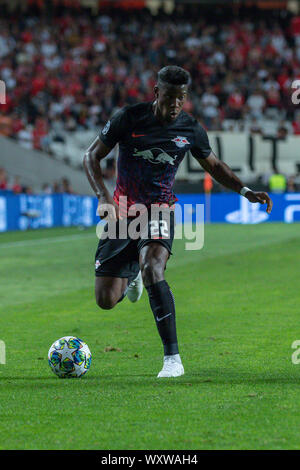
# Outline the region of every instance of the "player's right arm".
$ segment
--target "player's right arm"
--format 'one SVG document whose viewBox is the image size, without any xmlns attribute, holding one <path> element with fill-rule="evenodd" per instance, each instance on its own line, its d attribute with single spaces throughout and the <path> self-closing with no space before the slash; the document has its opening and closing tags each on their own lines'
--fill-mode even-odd
<svg viewBox="0 0 300 470">
<path fill-rule="evenodd" d="M 115 219 L 120 216 L 118 206 L 114 202 L 105 185 L 103 180 L 103 176 L 100 164 L 100 161 L 106 157 L 111 150 L 111 148 L 104 144 L 98 136 L 86 151 L 84 155 L 83 166 L 90 184 L 94 191 L 99 201 L 98 208 L 98 213 L 102 218 L 107 213 L 108 218 Z"/>
<path fill-rule="evenodd" d="M 90 183 L 99 201 L 98 210 L 99 215 L 103 217 L 103 212 L 108 211 L 108 217 L 113 219 L 120 218 L 119 209 L 118 205 L 113 200 L 103 182 L 103 177 L 100 165 L 100 161 L 114 148 L 116 144 L 122 140 L 128 131 L 128 128 L 130 120 L 127 114 L 127 107 L 125 106 L 113 115 L 111 119 L 105 125 L 100 134 L 86 151 L 83 163 L 84 168 Z"/>
</svg>

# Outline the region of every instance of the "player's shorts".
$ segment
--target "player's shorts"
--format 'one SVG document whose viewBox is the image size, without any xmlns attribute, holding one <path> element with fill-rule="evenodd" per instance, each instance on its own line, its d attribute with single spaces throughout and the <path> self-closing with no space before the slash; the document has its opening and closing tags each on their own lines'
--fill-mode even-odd
<svg viewBox="0 0 300 470">
<path fill-rule="evenodd" d="M 108 222 L 105 226 L 102 235 L 99 241 L 97 250 L 95 256 L 95 275 L 100 277 L 102 276 L 128 278 L 130 283 L 138 274 L 140 269 L 139 264 L 139 254 L 142 248 L 148 244 L 154 242 L 162 244 L 168 251 L 170 257 L 174 236 L 174 229 L 175 223 L 174 210 L 166 209 L 151 219 L 150 212 L 146 213 L 145 218 L 142 223 L 138 223 L 138 218 L 128 218 L 121 221 L 118 220 L 115 225 L 115 233 L 111 234 Z M 136 232 L 135 228 L 139 229 Z"/>
</svg>

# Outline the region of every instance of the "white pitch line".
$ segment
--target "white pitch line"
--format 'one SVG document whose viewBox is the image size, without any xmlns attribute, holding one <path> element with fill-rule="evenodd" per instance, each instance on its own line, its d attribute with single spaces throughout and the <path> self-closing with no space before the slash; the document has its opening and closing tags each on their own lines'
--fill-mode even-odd
<svg viewBox="0 0 300 470">
<path fill-rule="evenodd" d="M 3 248 L 12 248 L 32 246 L 47 244 L 80 240 L 84 238 L 94 238 L 98 240 L 96 233 L 83 234 L 62 236 L 54 237 L 42 238 L 20 241 L 4 243 L 0 243 L 0 250 Z"/>
</svg>

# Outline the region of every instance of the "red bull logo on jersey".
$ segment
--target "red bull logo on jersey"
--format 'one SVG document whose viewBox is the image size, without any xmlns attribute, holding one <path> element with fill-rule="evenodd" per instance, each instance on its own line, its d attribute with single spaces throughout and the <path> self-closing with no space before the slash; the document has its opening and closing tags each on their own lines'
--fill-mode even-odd
<svg viewBox="0 0 300 470">
<path fill-rule="evenodd" d="M 157 148 L 152 148 L 154 149 L 140 151 L 136 149 L 133 155 L 137 157 L 142 157 L 143 159 L 147 160 L 153 164 L 165 164 L 167 163 L 171 165 L 174 165 L 175 160 L 177 156 L 178 155 L 172 156 L 165 152 L 161 149 Z"/>
<path fill-rule="evenodd" d="M 186 137 L 180 136 L 175 137 L 177 138 L 172 139 L 172 142 L 175 142 L 176 146 L 180 148 L 182 148 L 186 145 L 190 144 L 190 143 L 187 139 Z"/>
</svg>

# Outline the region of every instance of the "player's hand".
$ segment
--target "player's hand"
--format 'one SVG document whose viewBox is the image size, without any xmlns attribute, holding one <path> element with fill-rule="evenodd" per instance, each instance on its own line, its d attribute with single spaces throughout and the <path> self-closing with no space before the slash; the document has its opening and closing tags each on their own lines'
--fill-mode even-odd
<svg viewBox="0 0 300 470">
<path fill-rule="evenodd" d="M 115 202 L 111 196 L 104 196 L 106 197 L 102 197 L 98 200 L 98 204 L 97 213 L 101 218 L 102 219 L 106 219 L 112 221 L 116 221 L 117 219 L 121 219 L 118 206 Z"/>
<path fill-rule="evenodd" d="M 253 203 L 267 204 L 267 208 L 266 211 L 269 215 L 271 213 L 273 205 L 273 202 L 269 196 L 266 192 L 259 192 L 250 191 L 246 192 L 245 197 L 252 203 Z"/>
</svg>

